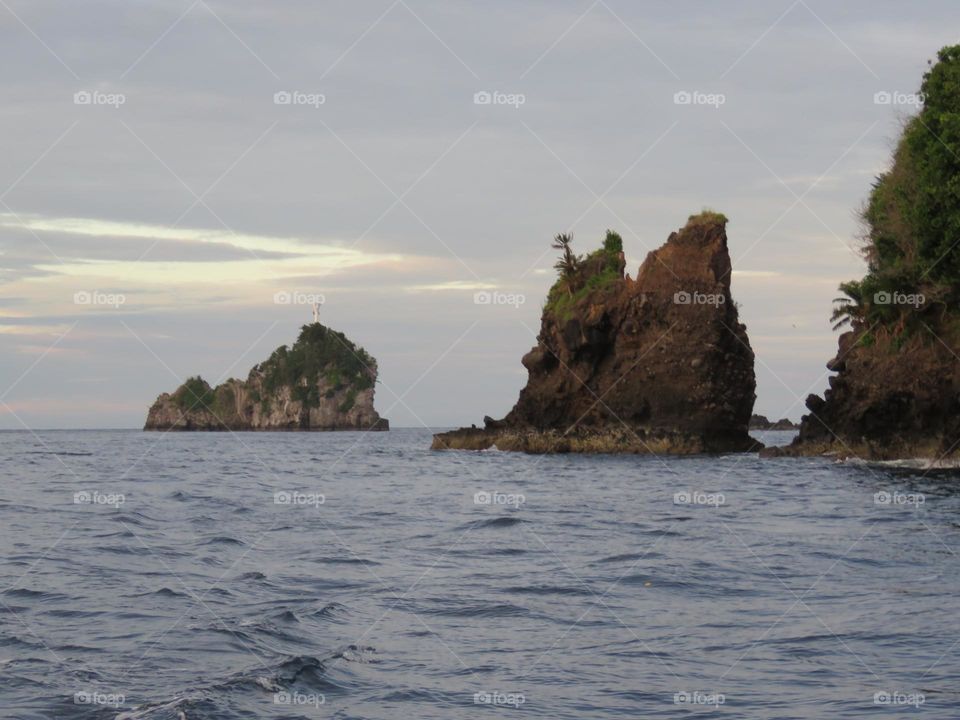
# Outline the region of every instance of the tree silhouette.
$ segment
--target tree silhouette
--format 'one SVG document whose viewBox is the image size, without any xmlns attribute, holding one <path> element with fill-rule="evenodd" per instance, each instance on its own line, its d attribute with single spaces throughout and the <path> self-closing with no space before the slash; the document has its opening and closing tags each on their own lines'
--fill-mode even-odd
<svg viewBox="0 0 960 720">
<path fill-rule="evenodd" d="M 554 249 L 561 251 L 561 255 L 555 263 L 554 268 L 558 271 L 560 279 L 564 282 L 569 293 L 572 295 L 574 291 L 573 285 L 575 277 L 580 265 L 580 259 L 571 249 L 572 236 L 566 233 L 561 233 L 556 236 L 551 246 Z"/>
<path fill-rule="evenodd" d="M 834 324 L 832 328 L 835 332 L 846 325 L 852 325 L 856 321 L 863 319 L 865 312 L 861 282 L 853 281 L 841 283 L 839 289 L 846 296 L 835 298 L 833 302 L 837 304 L 832 313 L 831 320 Z"/>
</svg>

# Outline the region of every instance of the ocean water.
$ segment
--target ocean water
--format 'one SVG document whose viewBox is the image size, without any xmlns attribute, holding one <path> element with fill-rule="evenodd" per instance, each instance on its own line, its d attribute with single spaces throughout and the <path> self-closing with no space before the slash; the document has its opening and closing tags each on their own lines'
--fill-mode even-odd
<svg viewBox="0 0 960 720">
<path fill-rule="evenodd" d="M 760 460 L 752 455 L 683 458 L 554 456 L 429 451 L 430 432 L 404 429 L 372 434 L 168 434 L 121 431 L 0 432 L 0 715 L 4 718 L 144 718 L 152 720 L 262 718 L 460 718 L 521 716 L 543 718 L 677 718 L 722 715 L 739 718 L 960 718 L 960 496 L 957 475 L 835 464 L 823 459 Z M 763 433 L 766 442 L 787 442 L 791 433 Z"/>
</svg>

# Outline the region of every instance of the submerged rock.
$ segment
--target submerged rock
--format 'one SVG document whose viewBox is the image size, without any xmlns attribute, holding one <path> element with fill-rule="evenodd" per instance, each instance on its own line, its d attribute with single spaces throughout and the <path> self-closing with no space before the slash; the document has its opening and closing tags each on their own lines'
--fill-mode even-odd
<svg viewBox="0 0 960 720">
<path fill-rule="evenodd" d="M 536 346 L 521 359 L 530 377 L 512 411 L 499 422 L 486 417 L 484 428 L 465 428 L 433 436 L 433 449 L 483 449 L 491 447 L 537 453 L 554 452 L 698 453 L 747 451 L 761 446 L 746 432 L 755 399 L 754 355 L 730 292 L 731 265 L 725 229 L 726 217 L 709 212 L 693 217 L 660 248 L 648 254 L 635 280 L 625 277 L 621 238 L 609 232 L 604 247 L 581 259 L 570 253 L 567 239 L 560 235 L 556 247 L 565 253 L 558 265 L 562 275 L 549 293 Z"/>
<path fill-rule="evenodd" d="M 280 346 L 268 359 L 251 370 L 246 380 L 231 379 L 213 388 L 200 377 L 190 378 L 174 392 L 160 395 L 148 412 L 144 430 L 217 431 L 222 430 L 388 430 L 388 421 L 380 417 L 374 408 L 374 396 L 377 373 L 376 361 L 342 334 L 316 322 L 302 327 L 299 338 L 292 347 Z"/>
</svg>

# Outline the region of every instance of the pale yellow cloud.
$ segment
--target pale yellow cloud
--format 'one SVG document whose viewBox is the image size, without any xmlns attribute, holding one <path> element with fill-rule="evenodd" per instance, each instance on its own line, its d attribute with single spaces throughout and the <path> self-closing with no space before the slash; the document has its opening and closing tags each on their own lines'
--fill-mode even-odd
<svg viewBox="0 0 960 720">
<path fill-rule="evenodd" d="M 0 213 L 0 227 L 29 229 L 34 232 L 49 232 L 94 237 L 150 239 L 185 242 L 226 244 L 252 251 L 298 253 L 317 255 L 329 254 L 363 256 L 363 251 L 343 247 L 335 242 L 321 242 L 295 237 L 284 237 L 237 233 L 227 229 L 206 229 L 124 222 L 90 218 L 56 218 L 8 213 Z"/>
<path fill-rule="evenodd" d="M 439 283 L 408 286 L 403 289 L 412 292 L 460 291 L 491 290 L 499 288 L 496 284 L 488 283 L 477 281 L 448 281 Z"/>
<path fill-rule="evenodd" d="M 290 283 L 301 284 L 305 278 L 325 279 L 352 270 L 374 272 L 385 267 L 398 269 L 417 262 L 416 258 L 396 253 L 370 252 L 333 240 L 234 233 L 227 230 L 166 226 L 99 219 L 0 213 L 0 228 L 25 228 L 37 234 L 53 233 L 73 235 L 79 238 L 98 238 L 176 241 L 187 245 L 183 260 L 144 261 L 121 259 L 70 258 L 61 263 L 45 259 L 32 267 L 36 274 L 29 273 L 5 286 L 9 293 L 23 298 L 23 306 L 0 313 L 0 319 L 68 313 L 72 315 L 104 311 L 104 307 L 76 302 L 75 295 L 82 291 L 88 294 L 95 292 L 123 293 L 122 307 L 167 306 L 175 302 L 209 302 L 212 296 L 243 302 L 271 298 L 274 292 Z M 189 244 L 212 244 L 244 250 L 248 255 L 221 261 L 199 261 L 190 257 Z M 33 331 L 23 326 L 6 325 L 0 328 L 0 334 L 29 334 Z"/>
<path fill-rule="evenodd" d="M 38 270 L 72 278 L 81 278 L 98 281 L 101 286 L 145 287 L 196 284 L 210 289 L 218 285 L 274 281 L 311 275 L 319 277 L 328 276 L 353 267 L 402 262 L 404 256 L 387 254 L 379 255 L 347 252 L 340 254 L 327 252 L 321 256 L 315 255 L 292 258 L 263 260 L 237 260 L 218 262 L 165 261 L 161 262 L 115 261 L 89 261 L 35 265 Z M 36 283 L 50 283 L 50 275 L 29 279 Z"/>
<path fill-rule="evenodd" d="M 732 272 L 733 276 L 748 279 L 767 279 L 780 277 L 782 273 L 775 271 L 762 271 L 740 270 L 733 270 Z"/>
<path fill-rule="evenodd" d="M 24 228 L 37 233 L 60 233 L 87 237 L 149 239 L 190 243 L 227 245 L 250 252 L 249 258 L 219 262 L 177 261 L 73 260 L 62 263 L 37 264 L 35 269 L 58 276 L 95 279 L 107 284 L 167 285 L 262 282 L 304 275 L 324 276 L 354 267 L 383 263 L 399 263 L 405 261 L 401 254 L 370 253 L 337 241 L 320 241 L 304 238 L 235 233 L 225 229 L 205 229 L 122 222 L 89 218 L 57 218 L 0 212 L 0 227 Z M 281 259 L 258 257 L 258 253 L 287 253 L 295 256 Z M 49 282 L 48 277 L 32 278 L 38 282 Z"/>
<path fill-rule="evenodd" d="M 45 335 L 55 337 L 64 333 L 69 329 L 69 325 L 22 325 L 0 324 L 0 334 L 7 335 Z"/>
</svg>

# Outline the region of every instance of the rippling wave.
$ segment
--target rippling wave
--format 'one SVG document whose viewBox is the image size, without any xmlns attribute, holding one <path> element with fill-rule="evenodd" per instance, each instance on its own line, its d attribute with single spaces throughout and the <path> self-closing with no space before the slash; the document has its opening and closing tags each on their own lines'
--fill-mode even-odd
<svg viewBox="0 0 960 720">
<path fill-rule="evenodd" d="M 483 712 L 519 712 L 539 718 L 684 718 L 712 712 L 747 718 L 958 717 L 960 496 L 957 471 L 802 459 L 761 461 L 753 455 L 683 458 L 541 456 L 430 452 L 428 431 L 397 430 L 379 434 L 148 434 L 129 432 L 0 433 L 0 451 L 7 478 L 0 491 L 0 717 L 135 720 L 237 720 L 249 718 L 472 718 Z M 883 700 L 912 697 L 915 706 Z"/>
</svg>

